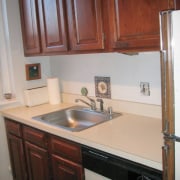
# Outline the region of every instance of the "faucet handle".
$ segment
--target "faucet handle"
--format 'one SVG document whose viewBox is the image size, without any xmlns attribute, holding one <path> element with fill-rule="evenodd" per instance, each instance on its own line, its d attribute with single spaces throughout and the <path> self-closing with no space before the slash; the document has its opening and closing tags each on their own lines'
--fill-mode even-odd
<svg viewBox="0 0 180 180">
<path fill-rule="evenodd" d="M 100 110 L 103 111 L 104 111 L 103 103 L 104 105 L 104 103 L 102 99 L 98 98 L 97 101 L 98 102 L 100 102 Z"/>
<path fill-rule="evenodd" d="M 110 116 L 111 114 L 112 116 L 113 111 L 111 106 L 109 106 L 107 110 Z"/>
</svg>

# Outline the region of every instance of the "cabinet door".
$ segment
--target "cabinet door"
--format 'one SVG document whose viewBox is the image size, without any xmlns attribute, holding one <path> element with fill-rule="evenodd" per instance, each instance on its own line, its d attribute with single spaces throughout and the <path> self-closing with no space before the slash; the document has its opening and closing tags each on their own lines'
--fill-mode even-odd
<svg viewBox="0 0 180 180">
<path fill-rule="evenodd" d="M 71 50 L 92 50 L 103 49 L 104 47 L 103 33 L 102 26 L 102 13 L 101 0 L 69 0 L 65 2 L 67 2 L 68 20 L 69 35 L 70 39 Z"/>
<path fill-rule="evenodd" d="M 39 54 L 41 50 L 40 47 L 40 36 L 38 26 L 37 14 L 37 10 L 36 1 L 34 0 L 19 0 L 20 5 L 21 17 L 21 22 L 23 38 L 24 50 L 25 55 L 38 54 Z"/>
<path fill-rule="evenodd" d="M 67 51 L 67 37 L 66 33 L 67 33 L 66 27 L 65 12 L 64 0 L 38 0 L 39 13 L 40 23 L 41 37 L 42 49 L 43 53 Z"/>
<path fill-rule="evenodd" d="M 28 170 L 29 178 L 31 180 L 48 180 L 50 177 L 49 169 L 48 164 L 48 155 L 47 150 L 43 149 L 28 142 L 25 142 L 25 147 Z"/>
<path fill-rule="evenodd" d="M 13 175 L 13 179 L 16 180 L 26 180 L 27 178 L 26 167 L 24 153 L 23 148 L 23 144 L 22 139 L 10 134 L 7 134 L 9 149 L 11 163 Z"/>
<path fill-rule="evenodd" d="M 170 1 L 166 0 L 161 1 L 157 0 L 140 0 L 136 1 L 132 0 L 112 0 L 108 2 L 109 12 L 109 23 L 110 31 L 111 47 L 115 49 L 120 49 L 125 51 L 128 50 L 134 51 L 141 50 L 159 50 L 160 46 L 159 29 L 159 11 L 163 10 L 167 10 L 171 4 L 173 3 L 169 4 Z"/>
<path fill-rule="evenodd" d="M 53 172 L 54 180 L 84 180 L 84 178 L 83 167 L 81 165 L 74 163 L 73 162 L 60 157 L 55 155 L 52 155 L 52 160 Z"/>
</svg>

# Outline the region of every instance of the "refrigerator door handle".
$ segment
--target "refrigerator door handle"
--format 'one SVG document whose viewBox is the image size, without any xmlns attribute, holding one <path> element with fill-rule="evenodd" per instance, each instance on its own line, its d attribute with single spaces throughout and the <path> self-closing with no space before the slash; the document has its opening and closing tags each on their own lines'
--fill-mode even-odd
<svg viewBox="0 0 180 180">
<path fill-rule="evenodd" d="M 165 77 L 161 80 L 163 80 L 162 87 L 164 91 L 164 93 L 162 94 L 164 94 L 163 98 L 164 102 L 163 105 L 164 103 L 163 112 L 164 116 L 163 121 L 163 128 L 162 130 L 164 135 L 169 135 L 169 124 L 167 114 L 167 103 L 166 88 L 166 70 L 167 66 L 166 68 L 167 56 L 167 52 L 166 50 L 162 50 L 160 51 L 161 55 L 161 59 L 162 73 L 162 77 Z"/>
</svg>

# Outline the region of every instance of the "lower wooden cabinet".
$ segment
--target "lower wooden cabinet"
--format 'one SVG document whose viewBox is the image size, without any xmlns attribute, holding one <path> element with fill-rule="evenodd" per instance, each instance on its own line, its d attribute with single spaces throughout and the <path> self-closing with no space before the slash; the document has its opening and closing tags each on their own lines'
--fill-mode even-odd
<svg viewBox="0 0 180 180">
<path fill-rule="evenodd" d="M 85 180 L 84 168 L 88 169 L 104 176 L 116 180 L 136 180 L 140 179 L 155 180 L 162 180 L 162 173 L 159 171 L 131 161 L 124 159 L 120 157 L 97 150 L 90 147 L 86 147 L 77 143 L 50 134 L 14 121 L 9 119 L 5 118 L 5 122 L 10 156 L 13 175 L 13 180 Z M 168 157 L 172 157 L 170 151 Z M 167 146 L 170 145 L 167 140 Z M 167 169 L 172 167 L 164 167 Z M 172 177 L 170 173 L 168 177 Z"/>
<path fill-rule="evenodd" d="M 81 151 L 81 147 L 75 143 L 71 142 L 36 129 L 19 123 L 9 119 L 5 118 L 5 120 L 9 150 L 13 175 L 13 180 L 27 180 L 25 179 L 32 180 L 84 180 L 84 170 L 82 164 Z"/>
<path fill-rule="evenodd" d="M 29 179 L 32 180 L 46 180 L 50 179 L 49 166 L 48 158 L 48 154 L 47 150 L 41 148 L 37 146 L 25 141 L 25 148 L 26 156 L 28 171 Z"/>
<path fill-rule="evenodd" d="M 11 163 L 13 178 L 15 180 L 25 180 L 27 179 L 26 166 L 24 153 L 23 144 L 23 140 L 20 138 L 10 134 L 7 134 L 9 149 Z"/>
<path fill-rule="evenodd" d="M 53 168 L 54 180 L 61 180 L 59 179 L 68 180 L 80 180 L 84 179 L 83 170 L 82 166 L 69 160 L 68 160 L 56 155 L 52 155 L 52 162 Z"/>
</svg>

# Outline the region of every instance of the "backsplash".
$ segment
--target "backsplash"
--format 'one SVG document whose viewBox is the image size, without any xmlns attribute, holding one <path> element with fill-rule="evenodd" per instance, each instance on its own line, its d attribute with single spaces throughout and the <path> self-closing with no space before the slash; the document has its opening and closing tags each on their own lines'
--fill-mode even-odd
<svg viewBox="0 0 180 180">
<path fill-rule="evenodd" d="M 58 77 L 60 81 L 61 88 L 61 92 L 67 93 L 80 94 L 81 88 L 85 86 L 88 90 L 90 96 L 95 96 L 95 91 L 94 76 L 103 76 L 111 78 L 111 99 L 121 100 L 151 104 L 157 105 L 161 105 L 161 90 L 160 67 L 160 56 L 159 52 L 147 52 L 145 53 L 140 53 L 139 55 L 135 55 L 131 56 L 118 53 L 103 53 L 99 54 L 77 55 L 66 55 L 50 57 L 51 71 L 53 75 Z M 140 82 L 149 82 L 150 86 L 150 96 L 143 96 L 140 90 Z"/>
<path fill-rule="evenodd" d="M 103 99 L 104 103 L 104 108 L 106 111 L 108 107 L 112 107 L 113 112 L 128 113 L 150 117 L 161 119 L 162 117 L 162 115 L 161 106 L 155 105 L 146 104 L 134 102 L 124 101 L 120 100 L 108 99 Z M 86 98 L 79 95 L 72 94 L 68 93 L 62 93 L 61 95 L 64 103 L 71 103 L 75 104 L 75 99 L 84 99 L 86 102 L 87 100 Z M 86 105 L 83 103 L 79 103 L 79 101 L 77 105 Z M 97 108 L 99 108 L 99 103 L 96 101 Z M 95 98 L 94 99 L 95 101 Z"/>
</svg>

